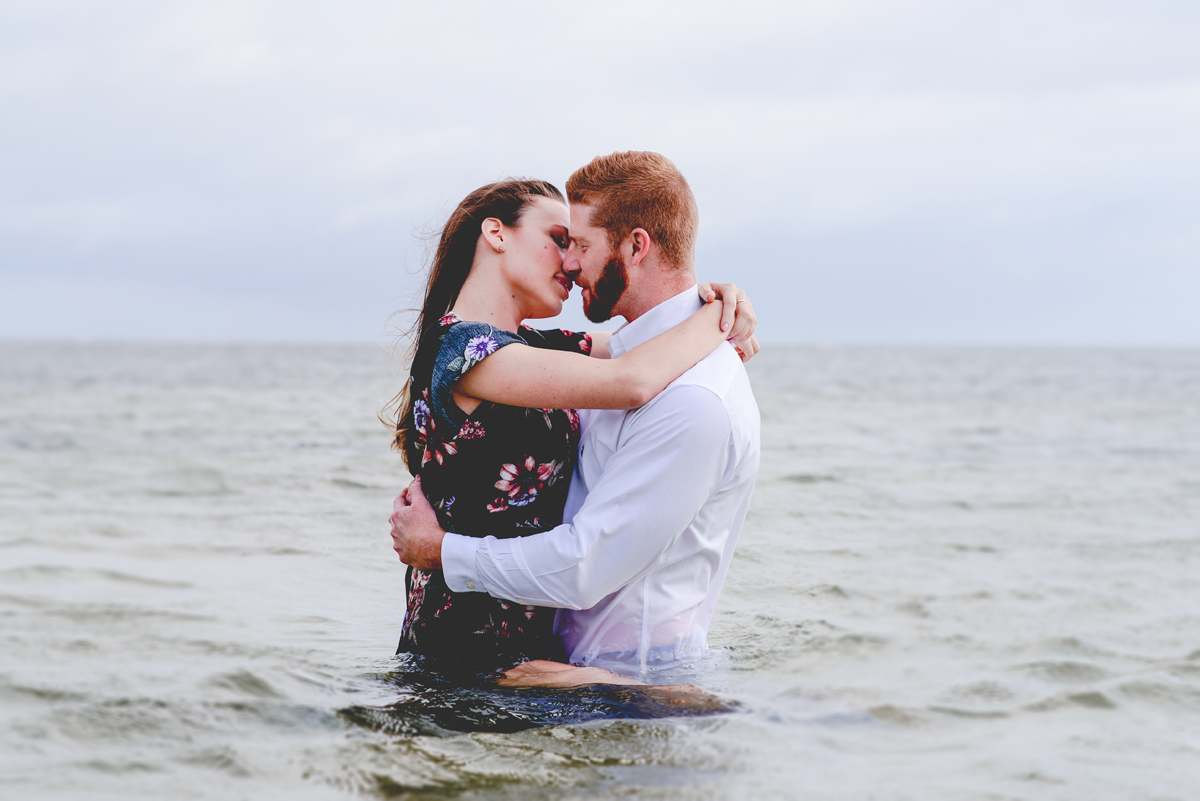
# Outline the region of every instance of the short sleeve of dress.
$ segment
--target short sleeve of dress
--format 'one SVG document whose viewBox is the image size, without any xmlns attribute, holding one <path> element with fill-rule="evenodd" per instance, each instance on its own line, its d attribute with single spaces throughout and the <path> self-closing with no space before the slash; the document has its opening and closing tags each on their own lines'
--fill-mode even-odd
<svg viewBox="0 0 1200 801">
<path fill-rule="evenodd" d="M 537 330 L 522 324 L 520 333 L 530 346 L 589 355 L 592 348 L 592 339 L 587 333 L 570 331 L 563 329 Z"/>
<path fill-rule="evenodd" d="M 452 392 L 457 380 L 471 368 L 503 346 L 515 343 L 526 344 L 522 338 L 513 333 L 484 323 L 463 321 L 453 324 L 446 331 L 433 368 L 431 382 L 431 411 L 439 423 L 447 424 L 450 431 L 455 431 L 466 422 L 466 416 L 453 400 Z"/>
</svg>

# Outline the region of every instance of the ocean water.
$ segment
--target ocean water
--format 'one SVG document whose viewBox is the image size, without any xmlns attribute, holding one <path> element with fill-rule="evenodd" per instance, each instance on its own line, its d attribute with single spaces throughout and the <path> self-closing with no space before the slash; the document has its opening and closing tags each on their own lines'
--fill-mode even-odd
<svg viewBox="0 0 1200 801">
<path fill-rule="evenodd" d="M 1200 351 L 770 347 L 749 366 L 763 417 L 763 460 L 758 486 L 710 639 L 719 656 L 695 681 L 737 705 L 725 714 L 661 719 L 615 719 L 520 727 L 426 725 L 425 718 L 381 724 L 345 711 L 402 708 L 420 692 L 389 677 L 403 606 L 403 571 L 391 550 L 386 517 L 406 477 L 375 414 L 396 386 L 397 365 L 382 349 L 368 346 L 0 343 L 0 796 L 6 799 L 415 798 L 1191 799 L 1200 787 Z M 445 704 L 442 720 L 482 708 L 477 696 Z"/>
</svg>

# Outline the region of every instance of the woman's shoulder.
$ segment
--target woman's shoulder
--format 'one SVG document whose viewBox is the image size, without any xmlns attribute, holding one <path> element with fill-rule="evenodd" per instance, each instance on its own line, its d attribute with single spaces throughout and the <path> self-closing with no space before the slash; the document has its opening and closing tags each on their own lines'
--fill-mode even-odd
<svg viewBox="0 0 1200 801">
<path fill-rule="evenodd" d="M 430 330 L 438 336 L 436 349 L 431 342 L 428 346 L 426 379 L 430 392 L 431 407 L 437 417 L 444 419 L 455 430 L 465 421 L 466 416 L 453 401 L 452 393 L 457 381 L 473 367 L 500 349 L 511 344 L 527 344 L 518 334 L 482 322 L 465 320 L 454 314 L 448 314 L 440 319 L 437 325 Z"/>
<path fill-rule="evenodd" d="M 453 361 L 452 352 L 467 357 L 473 364 L 505 344 L 524 341 L 518 334 L 485 323 L 463 319 L 451 311 L 439 319 L 420 335 L 419 352 L 427 360 L 435 363 L 427 365 L 432 369 L 445 368 L 448 362 Z"/>
<path fill-rule="evenodd" d="M 500 348 L 510 344 L 527 344 L 519 334 L 482 322 L 461 319 L 457 315 L 451 314 L 442 318 L 439 324 L 442 329 L 437 365 L 440 369 L 462 374 Z"/>
</svg>

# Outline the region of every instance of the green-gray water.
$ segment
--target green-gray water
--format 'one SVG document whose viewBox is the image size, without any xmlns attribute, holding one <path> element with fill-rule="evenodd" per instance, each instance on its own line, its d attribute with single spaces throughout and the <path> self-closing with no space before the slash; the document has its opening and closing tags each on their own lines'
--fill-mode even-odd
<svg viewBox="0 0 1200 801">
<path fill-rule="evenodd" d="M 1190 799 L 1200 779 L 1200 351 L 771 348 L 750 365 L 763 420 L 763 463 L 754 502 L 718 611 L 710 643 L 724 654 L 697 682 L 741 705 L 732 713 L 696 718 L 600 721 L 508 732 L 415 734 L 361 725 L 340 710 L 394 705 L 405 691 L 386 680 L 403 610 L 402 570 L 389 546 L 386 517 L 405 476 L 374 414 L 396 385 L 394 364 L 379 349 L 363 346 L 5 344 L 0 347 L 0 792 L 3 798 L 338 798 L 353 794 L 447 798 L 651 798 L 974 799 Z"/>
</svg>

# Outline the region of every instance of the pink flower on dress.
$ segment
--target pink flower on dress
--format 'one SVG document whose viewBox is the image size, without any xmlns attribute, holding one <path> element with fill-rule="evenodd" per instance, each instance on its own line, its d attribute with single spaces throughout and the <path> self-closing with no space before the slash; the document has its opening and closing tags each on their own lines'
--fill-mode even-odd
<svg viewBox="0 0 1200 801">
<path fill-rule="evenodd" d="M 457 314 L 451 312 L 443 316 L 439 321 L 439 325 L 450 325 L 460 321 L 460 319 Z"/>
<path fill-rule="evenodd" d="M 427 445 L 422 458 L 422 467 L 431 460 L 435 461 L 440 465 L 444 464 L 446 457 L 457 454 L 457 446 L 452 442 Z"/>
<path fill-rule="evenodd" d="M 412 573 L 412 583 L 407 601 L 407 612 L 405 624 L 405 629 L 410 628 L 412 624 L 417 618 L 423 599 L 426 587 L 432 574 L 426 571 L 414 569 Z"/>
<path fill-rule="evenodd" d="M 500 470 L 501 479 L 493 486 L 507 494 L 508 505 L 516 507 L 527 505 L 535 500 L 539 490 L 546 486 L 547 482 L 554 483 L 562 466 L 562 462 L 554 461 L 540 464 L 531 456 L 527 456 L 522 465 L 506 464 Z"/>
<path fill-rule="evenodd" d="M 422 467 L 430 461 L 435 461 L 440 465 L 444 464 L 446 458 L 457 453 L 457 447 L 454 442 L 440 442 L 436 436 L 436 419 L 431 415 L 428 419 L 428 433 L 425 450 L 422 459 Z"/>
<path fill-rule="evenodd" d="M 485 430 L 479 422 L 475 421 L 468 421 L 458 432 L 456 439 L 462 439 L 466 440 L 477 439 L 485 436 Z"/>
</svg>

